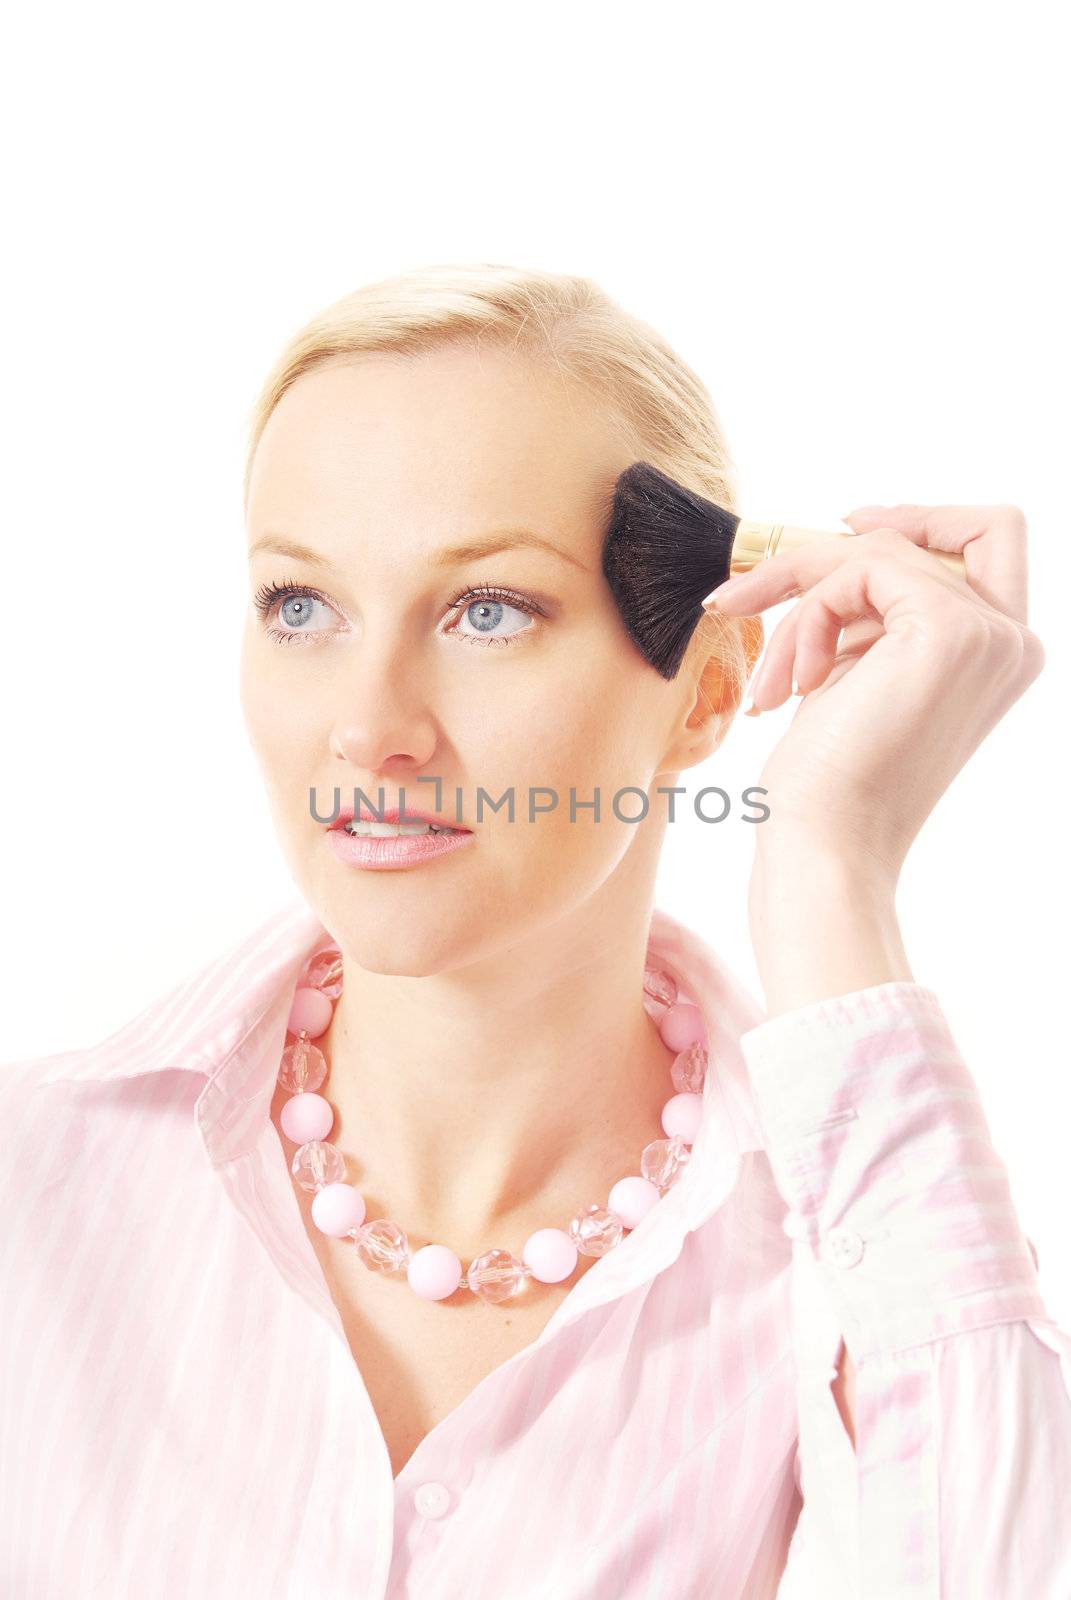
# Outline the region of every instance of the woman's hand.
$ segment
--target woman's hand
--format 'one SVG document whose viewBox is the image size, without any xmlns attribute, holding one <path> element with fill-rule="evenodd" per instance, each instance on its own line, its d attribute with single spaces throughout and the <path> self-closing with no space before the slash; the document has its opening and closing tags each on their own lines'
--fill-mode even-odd
<svg viewBox="0 0 1071 1600">
<path fill-rule="evenodd" d="M 796 686 L 803 697 L 791 724 L 772 752 L 760 778 L 772 816 L 757 828 L 807 840 L 850 861 L 869 860 L 894 884 L 907 850 L 941 794 L 993 726 L 1038 675 L 1045 660 L 1041 643 L 1027 626 L 1026 520 L 1016 506 L 900 506 L 856 512 L 846 519 L 856 536 L 824 541 L 774 557 L 716 589 L 714 601 L 717 611 L 746 616 L 799 595 L 771 636 L 751 692 L 757 710 L 781 705 Z M 927 554 L 925 546 L 964 554 L 964 579 Z"/>
<path fill-rule="evenodd" d="M 785 552 L 718 587 L 712 603 L 723 614 L 751 615 L 798 595 L 770 639 L 751 693 L 758 711 L 780 706 L 796 685 L 803 698 L 787 730 L 774 748 L 759 778 L 771 816 L 756 826 L 756 863 L 749 894 L 755 951 L 771 1011 L 911 974 L 895 918 L 895 887 L 906 852 L 941 794 L 993 726 L 1039 674 L 1045 660 L 1041 643 L 1027 626 L 1026 521 L 1015 505 L 867 507 L 846 518 L 855 535 Z M 927 553 L 926 546 L 964 554 L 963 578 Z"/>
</svg>

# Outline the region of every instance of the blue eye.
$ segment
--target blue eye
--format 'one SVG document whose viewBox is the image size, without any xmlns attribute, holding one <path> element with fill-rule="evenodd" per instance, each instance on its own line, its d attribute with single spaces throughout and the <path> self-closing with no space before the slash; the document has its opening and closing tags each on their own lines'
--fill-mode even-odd
<svg viewBox="0 0 1071 1600">
<path fill-rule="evenodd" d="M 268 626 L 266 630 L 269 636 L 283 643 L 300 642 L 303 636 L 313 636 L 320 630 L 309 623 L 318 605 L 334 613 L 334 608 L 316 591 L 293 584 L 273 584 L 261 586 L 254 597 L 253 604 L 263 622 L 267 623 L 269 616 L 275 613 L 284 626 Z"/>
<path fill-rule="evenodd" d="M 509 591 L 484 586 L 476 590 L 469 590 L 453 602 L 453 608 L 465 605 L 456 631 L 461 637 L 488 644 L 509 644 L 514 634 L 534 631 L 534 625 L 525 623 L 523 619 L 535 615 L 535 606 Z M 516 621 L 503 632 L 497 631 L 508 611 L 521 621 Z M 473 633 L 463 631 L 459 624 L 468 622 L 472 627 Z"/>
</svg>

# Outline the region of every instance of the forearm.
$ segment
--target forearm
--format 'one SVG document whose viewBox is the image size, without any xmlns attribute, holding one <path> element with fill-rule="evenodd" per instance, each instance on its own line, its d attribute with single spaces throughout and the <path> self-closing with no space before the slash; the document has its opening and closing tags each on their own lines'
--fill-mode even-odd
<svg viewBox="0 0 1071 1600">
<path fill-rule="evenodd" d="M 894 980 L 914 981 L 902 940 L 895 908 L 895 886 L 875 865 L 836 854 L 807 840 L 773 839 L 758 843 L 749 892 L 749 919 L 755 956 L 769 1017 L 820 1000 Z"/>
</svg>

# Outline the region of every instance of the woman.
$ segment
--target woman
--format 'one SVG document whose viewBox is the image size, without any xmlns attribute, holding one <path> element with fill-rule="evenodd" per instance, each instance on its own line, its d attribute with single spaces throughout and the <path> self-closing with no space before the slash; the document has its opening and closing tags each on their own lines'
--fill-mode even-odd
<svg viewBox="0 0 1071 1600">
<path fill-rule="evenodd" d="M 584 279 L 495 267 L 445 267 L 372 285 L 327 310 L 288 344 L 256 405 L 246 482 L 250 592 L 242 658 L 242 705 L 298 899 L 98 1046 L 10 1067 L 2 1079 L 22 1158 L 10 1167 L 4 1414 L 5 1594 L 478 1597 L 1053 1596 L 1071 1594 L 1071 1553 L 1055 1512 L 1071 1466 L 1071 1339 L 1050 1320 L 980 1102 L 933 992 L 913 982 L 893 906 L 910 841 L 960 766 L 1041 669 L 1042 648 L 1026 624 L 1025 523 L 1014 506 L 871 507 L 847 519 L 856 537 L 780 556 L 720 589 L 672 682 L 653 672 L 630 641 L 601 572 L 601 544 L 616 475 L 643 458 L 730 507 L 736 500 L 726 448 L 705 387 L 663 341 Z M 762 643 L 761 612 L 794 595 L 751 692 L 760 712 L 799 692 L 802 705 L 765 766 L 749 908 L 765 1018 L 701 938 L 652 904 L 670 791 L 725 738 Z M 355 829 L 367 807 L 422 822 Z M 949 573 L 925 546 L 964 553 L 966 578 Z"/>
</svg>

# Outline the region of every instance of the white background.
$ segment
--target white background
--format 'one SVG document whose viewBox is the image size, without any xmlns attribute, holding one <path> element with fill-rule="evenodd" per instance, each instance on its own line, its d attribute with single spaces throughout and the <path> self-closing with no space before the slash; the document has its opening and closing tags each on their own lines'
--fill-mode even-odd
<svg viewBox="0 0 1071 1600">
<path fill-rule="evenodd" d="M 584 272 L 667 335 L 708 384 L 736 455 L 747 515 L 829 527 L 860 502 L 1017 502 L 1032 532 L 1032 624 L 1049 649 L 1046 671 L 965 768 L 912 849 L 898 902 L 914 976 L 936 989 L 982 1094 L 1053 1314 L 1070 1327 L 1065 769 L 1068 691 L 1068 454 L 1065 56 L 1053 34 L 1056 7 L 929 4 L 562 6 L 24 6 L 5 49 L 4 525 L 3 1058 L 9 1061 L 95 1042 L 291 896 L 239 715 L 236 665 L 246 591 L 239 480 L 248 407 L 282 340 L 321 306 L 376 276 L 429 262 L 490 260 Z M 751 830 L 736 822 L 699 828 L 709 870 L 694 874 L 687 827 L 668 829 L 658 902 L 703 933 L 758 994 L 744 914 Z M 722 752 L 687 780 L 738 790 L 755 779 L 793 704 L 738 724 Z"/>
</svg>

